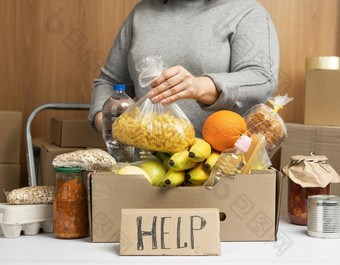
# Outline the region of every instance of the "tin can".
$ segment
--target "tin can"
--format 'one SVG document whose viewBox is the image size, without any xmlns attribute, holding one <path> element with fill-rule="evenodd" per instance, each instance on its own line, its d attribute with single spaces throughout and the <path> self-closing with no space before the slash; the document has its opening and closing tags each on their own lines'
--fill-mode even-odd
<svg viewBox="0 0 340 265">
<path fill-rule="evenodd" d="M 340 238 L 340 197 L 332 195 L 315 195 L 308 197 L 308 212 L 307 231 L 307 235 L 320 238 Z"/>
</svg>

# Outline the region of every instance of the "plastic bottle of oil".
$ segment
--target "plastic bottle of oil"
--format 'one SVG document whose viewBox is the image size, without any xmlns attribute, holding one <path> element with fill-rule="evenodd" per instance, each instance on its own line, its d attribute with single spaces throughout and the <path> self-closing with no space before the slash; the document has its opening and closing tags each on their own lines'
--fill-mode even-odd
<svg viewBox="0 0 340 265">
<path fill-rule="evenodd" d="M 215 179 L 219 179 L 224 176 L 231 175 L 240 174 L 246 163 L 244 155 L 248 150 L 251 144 L 251 138 L 243 134 L 237 141 L 234 145 L 234 148 L 223 151 L 220 156 L 213 168 L 211 173 Z"/>
</svg>

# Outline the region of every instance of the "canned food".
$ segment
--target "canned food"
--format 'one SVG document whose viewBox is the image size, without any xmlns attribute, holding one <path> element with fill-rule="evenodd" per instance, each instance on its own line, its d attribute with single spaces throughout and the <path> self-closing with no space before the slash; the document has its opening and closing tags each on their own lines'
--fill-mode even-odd
<svg viewBox="0 0 340 265">
<path fill-rule="evenodd" d="M 316 195 L 308 197 L 308 211 L 307 234 L 310 236 L 322 238 L 340 238 L 340 197 L 332 195 Z"/>
</svg>

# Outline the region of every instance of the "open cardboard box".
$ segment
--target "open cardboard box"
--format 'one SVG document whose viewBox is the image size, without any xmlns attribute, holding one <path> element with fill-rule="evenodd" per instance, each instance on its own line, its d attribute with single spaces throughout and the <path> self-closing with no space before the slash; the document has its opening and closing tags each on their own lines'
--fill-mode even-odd
<svg viewBox="0 0 340 265">
<path fill-rule="evenodd" d="M 173 188 L 152 186 L 143 175 L 116 175 L 111 172 L 91 172 L 88 176 L 88 195 L 91 242 L 119 242 L 120 238 L 121 216 L 122 209 L 143 208 L 218 208 L 220 212 L 220 235 L 221 241 L 275 241 L 278 229 L 282 179 L 281 173 L 273 169 L 268 170 L 253 170 L 252 174 L 246 175 L 237 175 L 233 178 L 229 177 L 222 178 L 213 188 L 201 187 L 177 187 Z"/>
</svg>

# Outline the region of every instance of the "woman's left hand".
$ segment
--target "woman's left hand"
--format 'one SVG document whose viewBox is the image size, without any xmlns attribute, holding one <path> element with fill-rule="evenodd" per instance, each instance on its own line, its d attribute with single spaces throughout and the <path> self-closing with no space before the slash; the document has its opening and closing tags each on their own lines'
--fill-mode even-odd
<svg viewBox="0 0 340 265">
<path fill-rule="evenodd" d="M 159 101 L 163 104 L 168 104 L 183 98 L 189 98 L 196 99 L 198 95 L 199 91 L 197 84 L 197 78 L 192 75 L 188 70 L 181 66 L 174 66 L 163 71 L 159 77 L 151 84 L 152 89 L 149 91 L 148 95 L 154 103 Z"/>
</svg>

